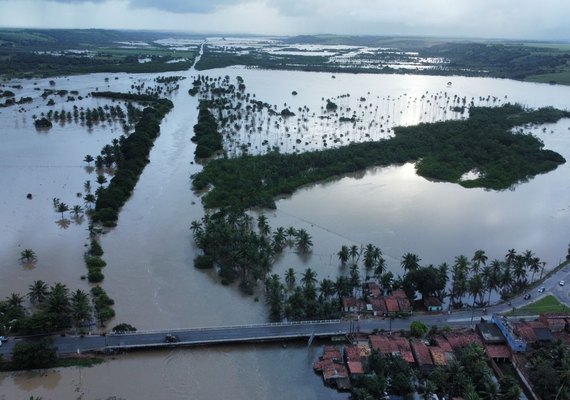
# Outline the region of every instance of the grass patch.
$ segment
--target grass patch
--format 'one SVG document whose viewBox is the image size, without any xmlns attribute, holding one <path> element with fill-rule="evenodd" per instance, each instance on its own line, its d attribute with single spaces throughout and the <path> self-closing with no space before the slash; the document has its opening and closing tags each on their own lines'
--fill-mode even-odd
<svg viewBox="0 0 570 400">
<path fill-rule="evenodd" d="M 526 81 L 542 83 L 550 83 L 554 82 L 557 84 L 570 85 L 570 69 L 564 71 L 553 73 L 529 76 L 525 78 Z"/>
<path fill-rule="evenodd" d="M 570 313 L 570 307 L 568 307 L 563 304 L 557 299 L 552 295 L 547 295 L 547 296 L 523 307 L 519 308 L 514 311 L 508 313 L 508 315 L 535 315 L 552 312 L 561 312 Z"/>
</svg>

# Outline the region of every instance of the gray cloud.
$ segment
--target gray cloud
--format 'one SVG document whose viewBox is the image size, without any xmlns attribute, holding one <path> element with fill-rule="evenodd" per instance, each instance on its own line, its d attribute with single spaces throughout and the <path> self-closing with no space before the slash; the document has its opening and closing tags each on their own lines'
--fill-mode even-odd
<svg viewBox="0 0 570 400">
<path fill-rule="evenodd" d="M 243 0 L 158 0 L 129 0 L 130 6 L 137 8 L 151 8 L 176 13 L 208 13 L 213 12 L 223 7 L 241 3 L 243 3 Z"/>
</svg>

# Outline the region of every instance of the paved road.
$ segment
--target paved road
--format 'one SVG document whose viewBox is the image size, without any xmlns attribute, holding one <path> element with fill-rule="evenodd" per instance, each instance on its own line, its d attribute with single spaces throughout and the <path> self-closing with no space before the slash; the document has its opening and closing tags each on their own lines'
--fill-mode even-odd
<svg viewBox="0 0 570 400">
<path fill-rule="evenodd" d="M 140 332 L 128 334 L 100 336 L 90 335 L 83 337 L 74 336 L 56 337 L 54 343 L 60 355 L 65 355 L 107 349 L 128 349 L 162 347 L 207 345 L 226 343 L 234 343 L 289 340 L 294 339 L 307 339 L 311 337 L 327 337 L 347 334 L 352 331 L 369 332 L 375 329 L 382 330 L 394 330 L 407 329 L 412 321 L 419 320 L 430 326 L 438 326 L 449 325 L 455 327 L 466 327 L 482 318 L 489 318 L 491 314 L 508 311 L 513 307 L 518 308 L 536 299 L 538 293 L 536 288 L 530 300 L 524 300 L 525 293 L 511 300 L 511 305 L 503 303 L 489 307 L 484 314 L 481 309 L 456 311 L 450 314 L 446 313 L 433 315 L 418 314 L 403 320 L 376 319 L 351 321 L 322 321 L 298 323 L 266 324 L 226 327 L 194 328 L 168 331 Z M 568 294 L 570 287 L 570 265 L 566 265 L 542 283 L 546 290 L 541 296 L 552 294 L 564 303 L 570 305 Z M 14 346 L 20 339 L 11 338 L 0 346 L 0 354 L 8 358 Z M 166 334 L 175 334 L 178 339 L 178 343 L 165 343 Z M 560 279 L 568 282 L 568 286 L 559 286 Z"/>
</svg>

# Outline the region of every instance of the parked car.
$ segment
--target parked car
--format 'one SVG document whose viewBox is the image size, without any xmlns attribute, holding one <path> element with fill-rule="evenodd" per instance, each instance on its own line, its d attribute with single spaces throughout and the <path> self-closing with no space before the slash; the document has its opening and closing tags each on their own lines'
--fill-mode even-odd
<svg viewBox="0 0 570 400">
<path fill-rule="evenodd" d="M 545 291 L 545 287 L 541 287 L 538 289 L 538 293 L 543 293 Z"/>
<path fill-rule="evenodd" d="M 7 340 L 7 338 L 3 336 L 0 336 L 0 343 Z"/>
<path fill-rule="evenodd" d="M 179 339 L 176 335 L 168 334 L 165 337 L 165 342 L 168 343 L 175 343 L 179 341 Z"/>
<path fill-rule="evenodd" d="M 565 281 L 563 280 L 562 279 L 559 283 L 560 286 L 564 286 L 565 285 Z"/>
<path fill-rule="evenodd" d="M 522 298 L 525 300 L 529 300 L 531 298 L 531 294 L 529 294 L 531 293 L 527 294 Z"/>
</svg>

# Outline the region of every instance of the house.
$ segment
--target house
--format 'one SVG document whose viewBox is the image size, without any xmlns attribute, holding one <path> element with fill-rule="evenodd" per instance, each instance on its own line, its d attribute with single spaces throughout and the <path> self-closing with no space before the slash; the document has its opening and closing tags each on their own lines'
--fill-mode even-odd
<svg viewBox="0 0 570 400">
<path fill-rule="evenodd" d="M 359 312 L 365 309 L 365 303 L 361 300 L 357 299 L 353 297 L 342 297 L 342 310 L 347 313 L 350 312 Z"/>
<path fill-rule="evenodd" d="M 366 284 L 368 296 L 371 298 L 379 298 L 382 294 L 382 290 L 378 284 L 374 282 L 370 282 Z"/>
<path fill-rule="evenodd" d="M 349 374 L 351 378 L 364 375 L 364 369 L 363 365 L 361 361 L 348 361 L 347 364 Z"/>
<path fill-rule="evenodd" d="M 372 348 L 378 350 L 384 357 L 400 357 L 410 364 L 414 364 L 415 360 L 412 353 L 409 341 L 405 338 L 397 336 L 371 335 L 369 338 Z"/>
<path fill-rule="evenodd" d="M 434 367 L 434 364 L 429 350 L 427 345 L 420 341 L 416 340 L 411 342 L 411 347 L 416 363 L 421 371 L 425 373 L 428 373 L 432 371 Z"/>
<path fill-rule="evenodd" d="M 477 324 L 476 325 L 476 331 L 480 334 L 485 344 L 503 344 L 507 342 L 501 331 L 495 323 L 490 322 L 482 322 Z"/>
<path fill-rule="evenodd" d="M 570 315 L 563 313 L 548 313 L 544 314 L 540 314 L 539 321 L 549 328 L 551 332 L 556 333 L 554 332 L 559 332 L 565 329 L 567 325 L 567 319 L 570 318 Z"/>
<path fill-rule="evenodd" d="M 485 350 L 488 357 L 497 362 L 505 362 L 512 358 L 510 347 L 505 344 L 485 344 Z"/>
<path fill-rule="evenodd" d="M 432 359 L 433 361 L 434 366 L 439 367 L 447 367 L 448 363 L 454 358 L 448 359 L 448 358 L 446 354 L 440 347 L 436 346 L 429 346 L 428 348 Z"/>
<path fill-rule="evenodd" d="M 370 300 L 370 305 L 374 316 L 385 316 L 387 312 L 387 309 L 385 301 L 383 298 L 373 298 L 371 299 Z"/>
<path fill-rule="evenodd" d="M 423 300 L 424 305 L 426 308 L 428 312 L 441 312 L 443 309 L 443 305 L 440 299 L 436 297 L 430 296 L 426 296 Z"/>
<path fill-rule="evenodd" d="M 400 306 L 397 298 L 396 298 L 392 296 L 384 297 L 384 301 L 386 306 L 386 313 L 390 314 L 394 314 L 400 312 Z"/>
</svg>

